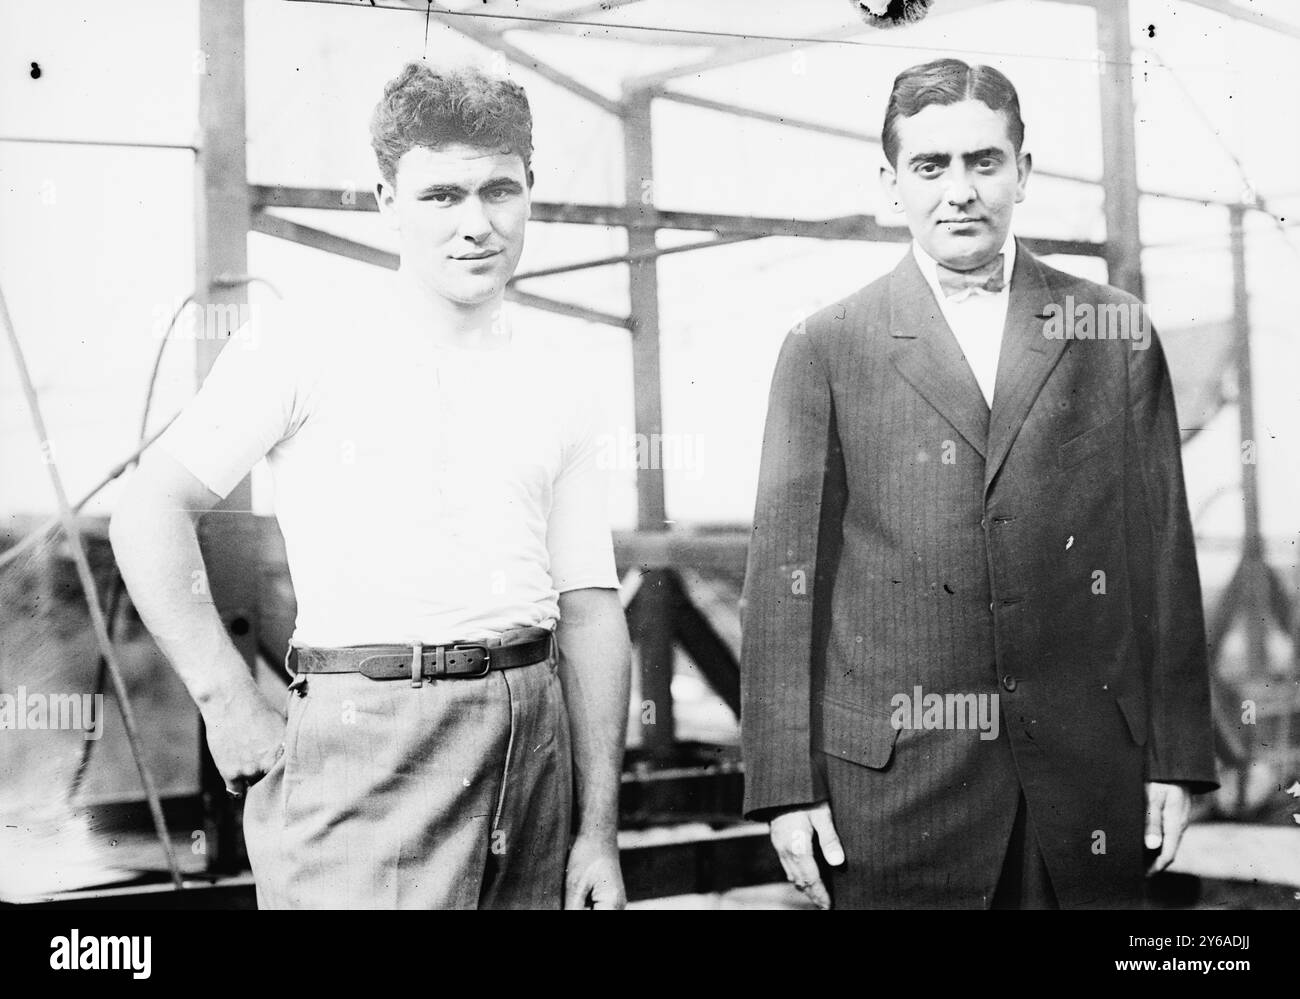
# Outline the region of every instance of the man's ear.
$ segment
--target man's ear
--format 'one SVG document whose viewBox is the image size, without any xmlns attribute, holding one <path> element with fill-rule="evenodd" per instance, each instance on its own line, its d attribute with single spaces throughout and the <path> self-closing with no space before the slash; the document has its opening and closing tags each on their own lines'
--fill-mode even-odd
<svg viewBox="0 0 1300 999">
<path fill-rule="evenodd" d="M 1018 183 L 1016 199 L 1017 204 L 1025 199 L 1027 181 L 1032 171 L 1032 155 L 1027 152 L 1022 152 L 1017 159 Z"/>
<path fill-rule="evenodd" d="M 395 195 L 395 185 L 390 185 L 380 180 L 375 187 L 375 197 L 379 213 L 391 230 L 395 231 L 399 228 L 397 214 L 394 207 Z"/>
<path fill-rule="evenodd" d="M 887 163 L 881 166 L 879 176 L 882 189 L 888 202 L 896 213 L 902 210 L 897 188 L 897 175 L 895 169 Z"/>
<path fill-rule="evenodd" d="M 534 175 L 533 171 L 530 166 L 527 172 L 527 186 L 530 192 L 533 187 L 534 185 Z"/>
</svg>

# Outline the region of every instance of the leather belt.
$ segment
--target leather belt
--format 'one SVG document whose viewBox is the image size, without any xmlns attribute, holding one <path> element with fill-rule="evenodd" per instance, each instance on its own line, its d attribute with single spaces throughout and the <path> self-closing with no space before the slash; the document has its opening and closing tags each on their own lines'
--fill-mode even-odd
<svg viewBox="0 0 1300 999">
<path fill-rule="evenodd" d="M 552 652 L 553 632 L 543 628 L 527 628 L 515 630 L 503 644 L 473 643 L 469 642 L 427 646 L 420 643 L 409 645 L 371 645 L 328 648 L 322 647 L 290 647 L 284 665 L 291 675 L 319 673 L 359 673 L 373 680 L 409 679 L 413 687 L 422 686 L 424 679 L 455 679 L 484 677 L 491 671 L 521 667 L 549 659 Z"/>
</svg>

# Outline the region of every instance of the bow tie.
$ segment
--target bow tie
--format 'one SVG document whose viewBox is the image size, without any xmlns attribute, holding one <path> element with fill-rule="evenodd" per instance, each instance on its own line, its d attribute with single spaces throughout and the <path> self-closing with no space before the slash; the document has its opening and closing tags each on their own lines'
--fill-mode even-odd
<svg viewBox="0 0 1300 999">
<path fill-rule="evenodd" d="M 937 263 L 938 282 L 946 298 L 966 297 L 970 292 L 978 290 L 996 294 L 1002 291 L 1005 286 L 1003 275 L 1003 254 L 998 254 L 993 260 L 978 268 L 968 271 L 958 271 Z"/>
</svg>

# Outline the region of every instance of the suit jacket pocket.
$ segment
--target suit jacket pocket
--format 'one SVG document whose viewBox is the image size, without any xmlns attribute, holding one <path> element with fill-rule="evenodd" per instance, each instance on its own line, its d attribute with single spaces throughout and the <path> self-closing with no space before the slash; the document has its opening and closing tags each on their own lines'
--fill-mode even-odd
<svg viewBox="0 0 1300 999">
<path fill-rule="evenodd" d="M 814 726 L 814 745 L 826 753 L 874 769 L 883 769 L 889 764 L 899 732 L 891 723 L 891 713 L 871 710 L 834 700 L 823 700 L 821 704 L 821 727 Z"/>
<path fill-rule="evenodd" d="M 1111 417 L 1104 422 L 1087 430 L 1063 444 L 1059 446 L 1058 459 L 1060 468 L 1068 468 L 1087 460 L 1119 444 L 1123 429 L 1123 411 Z"/>
</svg>

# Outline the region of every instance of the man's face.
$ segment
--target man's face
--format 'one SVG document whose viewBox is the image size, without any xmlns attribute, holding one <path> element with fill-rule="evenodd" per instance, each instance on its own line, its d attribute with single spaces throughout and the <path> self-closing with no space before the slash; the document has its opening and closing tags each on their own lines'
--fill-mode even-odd
<svg viewBox="0 0 1300 999">
<path fill-rule="evenodd" d="M 929 255 L 944 265 L 961 271 L 983 266 L 999 253 L 1009 231 L 1014 205 L 1023 200 L 1032 161 L 1027 153 L 1017 155 L 1008 134 L 1006 117 L 980 101 L 968 100 L 948 105 L 930 104 L 913 116 L 897 118 L 898 155 L 896 167 L 882 167 L 882 179 L 890 198 L 902 208 L 912 235 Z"/>
<path fill-rule="evenodd" d="M 399 234 L 401 263 L 446 301 L 467 306 L 481 305 L 498 297 L 514 272 L 523 249 L 525 226 L 530 213 L 530 195 L 525 167 L 519 154 L 458 144 L 435 147 L 413 147 L 398 160 L 394 186 L 380 184 L 377 190 L 380 209 Z"/>
</svg>

